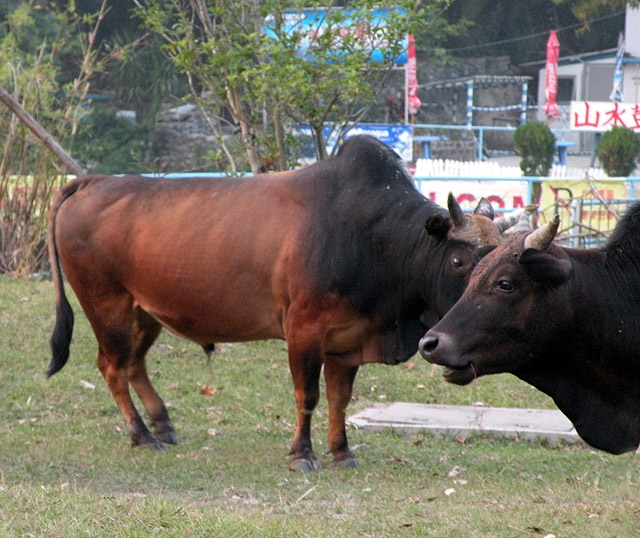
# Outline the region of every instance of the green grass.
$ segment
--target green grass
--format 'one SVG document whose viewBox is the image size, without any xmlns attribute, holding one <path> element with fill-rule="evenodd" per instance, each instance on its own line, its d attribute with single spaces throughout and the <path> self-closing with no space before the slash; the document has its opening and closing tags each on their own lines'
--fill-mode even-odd
<svg viewBox="0 0 640 538">
<path fill-rule="evenodd" d="M 51 283 L 0 279 L 0 536 L 125 536 L 290 537 L 337 536 L 533 537 L 553 534 L 559 537 L 636 537 L 640 518 L 640 465 L 636 455 L 610 456 L 583 445 L 534 443 L 474 436 L 463 442 L 421 434 L 410 436 L 350 430 L 350 441 L 361 463 L 357 470 L 328 469 L 307 476 L 287 471 L 287 454 L 295 420 L 294 401 L 283 341 L 223 345 L 208 361 L 198 346 L 164 333 L 149 354 L 148 365 L 156 388 L 166 401 L 182 443 L 162 453 L 131 448 L 118 411 L 95 365 L 96 342 L 75 300 L 76 326 L 69 364 L 48 382 L 43 375 L 49 361 L 48 340 L 54 317 L 54 301 Z M 508 374 L 483 378 L 464 388 L 446 385 L 437 369 L 416 357 L 413 367 L 374 365 L 362 367 L 357 377 L 351 414 L 380 401 L 469 404 L 479 401 L 496 406 L 554 408 L 552 400 Z M 327 414 L 324 400 L 315 417 L 313 436 L 317 455 L 327 467 L 331 458 L 324 453 Z M 211 397 L 200 394 L 205 384 L 214 389 Z"/>
</svg>

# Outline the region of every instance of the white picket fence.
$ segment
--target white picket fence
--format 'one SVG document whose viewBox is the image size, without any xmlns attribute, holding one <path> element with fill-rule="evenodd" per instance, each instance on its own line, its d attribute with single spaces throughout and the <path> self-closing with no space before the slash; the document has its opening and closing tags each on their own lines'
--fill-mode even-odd
<svg viewBox="0 0 640 538">
<path fill-rule="evenodd" d="M 438 177 L 485 178 L 489 179 L 498 178 L 518 178 L 523 176 L 522 170 L 517 166 L 502 166 L 496 161 L 465 161 L 434 159 L 418 159 L 416 162 L 415 177 Z M 569 178 L 582 179 L 586 177 L 594 179 L 603 179 L 608 177 L 602 168 L 577 168 L 554 164 L 550 170 L 549 177 L 558 178 Z"/>
</svg>

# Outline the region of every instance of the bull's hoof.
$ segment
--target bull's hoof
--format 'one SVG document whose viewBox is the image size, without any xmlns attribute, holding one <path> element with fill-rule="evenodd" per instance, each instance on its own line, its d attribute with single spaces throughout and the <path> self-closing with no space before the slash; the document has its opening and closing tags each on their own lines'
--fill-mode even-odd
<svg viewBox="0 0 640 538">
<path fill-rule="evenodd" d="M 305 456 L 297 457 L 291 460 L 289 464 L 289 470 L 297 472 L 315 472 L 321 470 L 322 467 L 318 459 L 313 455 L 309 456 Z"/>
<path fill-rule="evenodd" d="M 156 438 L 163 443 L 175 445 L 179 444 L 179 440 L 176 431 L 167 431 L 160 433 L 156 432 Z"/>
<path fill-rule="evenodd" d="M 166 451 L 167 449 L 161 441 L 154 437 L 151 436 L 137 442 L 132 440 L 132 447 L 146 448 L 157 452 Z"/>
<path fill-rule="evenodd" d="M 156 452 L 160 452 L 167 451 L 167 449 L 165 445 L 161 442 L 159 441 L 154 442 L 156 443 L 150 443 L 148 446 L 150 449 Z"/>
<path fill-rule="evenodd" d="M 330 467 L 337 468 L 358 468 L 359 466 L 357 459 L 351 454 L 347 455 L 338 457 L 335 457 Z"/>
</svg>

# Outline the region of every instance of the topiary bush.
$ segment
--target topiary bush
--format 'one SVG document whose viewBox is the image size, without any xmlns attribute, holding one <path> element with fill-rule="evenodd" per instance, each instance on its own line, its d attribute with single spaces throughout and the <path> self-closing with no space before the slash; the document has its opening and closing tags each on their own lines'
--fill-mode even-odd
<svg viewBox="0 0 640 538">
<path fill-rule="evenodd" d="M 547 125 L 539 122 L 533 122 L 522 124 L 517 127 L 513 137 L 514 147 L 517 154 L 521 156 L 520 167 L 525 176 L 548 176 L 550 170 L 553 162 L 553 157 L 556 150 L 555 144 L 556 138 Z"/>
<path fill-rule="evenodd" d="M 612 129 L 604 133 L 598 142 L 596 149 L 596 155 L 608 176 L 613 177 L 628 177 L 635 169 L 637 165 L 640 148 L 640 140 L 637 134 L 625 127 L 615 126 Z"/>
</svg>

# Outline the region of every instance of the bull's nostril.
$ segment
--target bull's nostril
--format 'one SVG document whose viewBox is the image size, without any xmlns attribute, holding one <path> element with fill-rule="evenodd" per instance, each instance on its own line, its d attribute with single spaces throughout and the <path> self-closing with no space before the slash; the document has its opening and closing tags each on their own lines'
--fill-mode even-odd
<svg viewBox="0 0 640 538">
<path fill-rule="evenodd" d="M 430 353 L 434 351 L 438 345 L 438 339 L 436 336 L 426 335 L 420 340 L 419 349 L 422 355 L 425 356 Z"/>
</svg>

